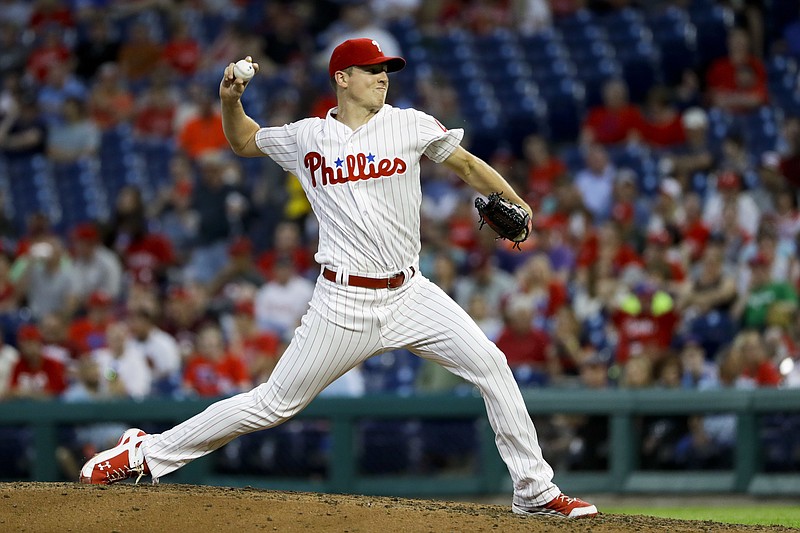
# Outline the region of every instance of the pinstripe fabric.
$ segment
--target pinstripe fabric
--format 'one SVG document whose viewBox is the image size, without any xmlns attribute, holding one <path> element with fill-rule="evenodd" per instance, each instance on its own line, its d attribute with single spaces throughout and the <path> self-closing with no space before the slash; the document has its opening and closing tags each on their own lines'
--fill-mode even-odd
<svg viewBox="0 0 800 533">
<path fill-rule="evenodd" d="M 436 362 L 476 385 L 482 394 L 500 454 L 508 467 L 514 483 L 514 503 L 521 506 L 543 505 L 558 496 L 559 490 L 552 482 L 553 471 L 543 459 L 536 432 L 503 354 L 453 300 L 419 273 L 396 290 L 351 287 L 319 277 L 308 310 L 268 381 L 247 393 L 223 400 L 165 433 L 148 436 L 142 446 L 152 477 L 158 478 L 214 450 L 242 434 L 276 426 L 298 413 L 331 382 L 370 356 L 387 350 L 405 348 Z M 263 128 L 255 135 L 258 148 L 299 177 L 321 226 L 317 262 L 338 272 L 377 277 L 384 277 L 418 265 L 420 191 L 419 160 L 423 154 L 442 163 L 459 145 L 464 131 L 444 129 L 433 117 L 413 109 L 401 110 L 387 105 L 365 125 L 353 131 L 329 115 L 324 119 L 307 119 L 278 128 Z M 351 179 L 338 178 L 337 168 L 355 172 Z"/>
</svg>

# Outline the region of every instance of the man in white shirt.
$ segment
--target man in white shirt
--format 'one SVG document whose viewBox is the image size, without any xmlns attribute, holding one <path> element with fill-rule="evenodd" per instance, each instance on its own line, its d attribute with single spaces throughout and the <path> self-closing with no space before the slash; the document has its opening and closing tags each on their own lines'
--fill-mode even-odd
<svg viewBox="0 0 800 533">
<path fill-rule="evenodd" d="M 161 434 L 149 435 L 134 427 L 124 433 L 118 446 L 99 454 L 83 465 L 80 480 L 85 483 L 111 483 L 138 475 L 151 475 L 155 480 L 220 447 L 240 435 L 281 424 L 299 412 L 330 383 L 371 356 L 393 349 L 405 349 L 439 364 L 478 387 L 483 397 L 499 451 L 514 481 L 513 512 L 524 515 L 542 514 L 573 518 L 597 515 L 596 506 L 564 495 L 552 480 L 553 470 L 543 458 L 534 426 L 504 355 L 455 301 L 419 272 L 420 230 L 420 159 L 423 155 L 446 166 L 483 195 L 499 191 L 507 199 L 531 209 L 495 170 L 460 146 L 464 130 L 448 130 L 431 116 L 414 109 L 398 109 L 384 103 L 390 82 L 387 73 L 403 69 L 405 59 L 385 56 L 375 39 L 353 39 L 336 46 L 329 63 L 329 75 L 339 103 L 323 118 L 309 118 L 283 126 L 262 128 L 244 112 L 240 99 L 246 84 L 234 76 L 232 63 L 225 71 L 220 87 L 224 133 L 236 155 L 252 157 L 267 155 L 299 178 L 319 222 L 319 246 L 315 259 L 322 267 L 309 308 L 267 382 L 250 391 L 216 403 L 198 415 Z"/>
<path fill-rule="evenodd" d="M 94 350 L 90 356 L 97 362 L 101 375 L 104 379 L 102 387 L 121 393 L 135 399 L 142 399 L 151 393 L 152 381 L 152 373 L 144 352 L 141 348 L 141 343 L 136 343 L 130 338 L 128 328 L 124 322 L 113 322 L 106 329 L 107 347 Z"/>
<path fill-rule="evenodd" d="M 180 373 L 181 359 L 179 347 L 174 337 L 160 329 L 156 326 L 151 312 L 145 309 L 133 310 L 129 317 L 128 324 L 132 338 L 132 347 L 143 352 L 148 366 L 151 369 L 154 393 L 168 395 L 176 391 L 180 386 Z"/>
<path fill-rule="evenodd" d="M 283 339 L 289 340 L 294 329 L 299 325 L 301 317 L 305 314 L 314 291 L 314 283 L 298 275 L 290 258 L 279 258 L 274 265 L 273 274 L 273 279 L 262 286 L 255 294 L 254 307 L 256 322 L 260 330 L 273 332 Z"/>
</svg>

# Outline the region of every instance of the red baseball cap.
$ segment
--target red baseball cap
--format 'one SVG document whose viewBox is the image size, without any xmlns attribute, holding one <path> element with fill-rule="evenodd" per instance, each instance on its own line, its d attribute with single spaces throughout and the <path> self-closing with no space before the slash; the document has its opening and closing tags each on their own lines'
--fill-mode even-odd
<svg viewBox="0 0 800 533">
<path fill-rule="evenodd" d="M 105 292 L 100 290 L 92 292 L 88 298 L 87 305 L 94 307 L 105 307 L 111 304 L 113 300 L 111 296 Z"/>
<path fill-rule="evenodd" d="M 35 325 L 31 324 L 23 324 L 17 331 L 17 341 L 42 341 L 42 336 L 39 330 Z"/>
<path fill-rule="evenodd" d="M 736 173 L 728 171 L 729 172 L 724 172 L 719 175 L 717 181 L 717 185 L 718 189 L 738 189 L 740 186 L 740 178 Z"/>
<path fill-rule="evenodd" d="M 375 40 L 367 38 L 361 38 L 347 40 L 338 45 L 332 53 L 329 64 L 329 74 L 332 78 L 336 72 L 352 66 L 366 66 L 386 63 L 388 72 L 393 72 L 401 70 L 407 62 L 401 57 L 384 56 L 380 46 Z"/>
<path fill-rule="evenodd" d="M 73 239 L 94 242 L 99 241 L 99 233 L 95 225 L 91 223 L 82 223 L 75 226 L 72 231 Z"/>
</svg>

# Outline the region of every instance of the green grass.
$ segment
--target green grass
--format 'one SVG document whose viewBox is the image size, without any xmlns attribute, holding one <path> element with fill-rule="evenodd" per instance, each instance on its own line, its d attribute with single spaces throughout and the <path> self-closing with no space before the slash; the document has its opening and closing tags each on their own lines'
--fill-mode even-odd
<svg viewBox="0 0 800 533">
<path fill-rule="evenodd" d="M 621 507 L 605 506 L 601 510 L 606 513 L 613 514 L 645 515 L 668 518 L 691 520 L 709 520 L 726 523 L 754 525 L 779 525 L 796 528 L 800 528 L 800 506 L 773 506 L 750 505 L 746 506 L 737 506 L 733 508 L 723 507 L 635 507 L 625 506 Z"/>
</svg>

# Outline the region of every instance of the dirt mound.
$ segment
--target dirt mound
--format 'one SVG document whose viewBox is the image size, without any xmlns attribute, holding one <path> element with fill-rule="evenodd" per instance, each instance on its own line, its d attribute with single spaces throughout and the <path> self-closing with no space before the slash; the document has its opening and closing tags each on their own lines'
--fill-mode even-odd
<svg viewBox="0 0 800 533">
<path fill-rule="evenodd" d="M 662 531 L 681 532 L 742 531 L 765 532 L 794 531 L 784 527 L 740 526 L 709 522 L 672 520 L 641 516 L 603 515 L 595 519 L 571 520 L 545 517 L 537 518 L 515 516 L 504 506 L 393 498 L 269 491 L 247 488 L 243 489 L 165 484 L 155 486 L 122 484 L 110 487 L 90 486 L 68 483 L 0 483 L 0 531 L 36 532 L 70 531 L 79 532 L 182 531 L 247 532 L 253 531 L 370 533 L 377 532 L 565 532 L 639 532 Z"/>
</svg>

